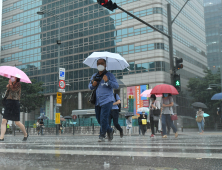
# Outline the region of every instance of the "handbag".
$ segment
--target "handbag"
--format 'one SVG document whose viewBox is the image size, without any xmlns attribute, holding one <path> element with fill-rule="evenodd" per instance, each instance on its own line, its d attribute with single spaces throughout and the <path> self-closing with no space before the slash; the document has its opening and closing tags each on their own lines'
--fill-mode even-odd
<svg viewBox="0 0 222 170">
<path fill-rule="evenodd" d="M 97 81 L 97 85 L 90 95 L 88 100 L 90 103 L 95 105 L 96 101 L 96 91 L 102 79 L 102 77 L 101 80 Z M 101 76 L 101 77 L 106 74 L 108 72 L 106 71 L 102 73 Z M 93 79 L 96 77 L 95 75 Z M 96 76 L 98 74 L 97 72 Z"/>
<path fill-rule="evenodd" d="M 153 116 L 153 120 L 155 121 L 159 121 L 159 116 Z"/>
<path fill-rule="evenodd" d="M 146 119 L 142 119 L 142 125 L 146 125 L 147 124 L 147 120 Z"/>
<path fill-rule="evenodd" d="M 202 116 L 197 116 L 196 121 L 197 122 L 201 122 L 203 118 Z"/>
<path fill-rule="evenodd" d="M 152 110 L 154 116 L 159 116 L 161 112 L 161 110 L 159 109 L 155 109 L 157 110 Z"/>
<path fill-rule="evenodd" d="M 7 94 L 8 94 L 8 90 L 5 91 L 4 95 L 2 97 L 4 98 L 2 99 L 2 104 L 4 107 L 6 106 L 6 101 L 8 96 Z M 4 97 L 3 97 L 4 96 Z"/>
<path fill-rule="evenodd" d="M 172 121 L 177 120 L 178 120 L 178 119 L 177 115 L 171 115 L 171 119 Z"/>
</svg>

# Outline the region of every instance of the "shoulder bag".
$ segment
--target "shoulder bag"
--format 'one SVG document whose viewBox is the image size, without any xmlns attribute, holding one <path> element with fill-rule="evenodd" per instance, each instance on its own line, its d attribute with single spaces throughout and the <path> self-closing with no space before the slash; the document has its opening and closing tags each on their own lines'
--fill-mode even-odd
<svg viewBox="0 0 222 170">
<path fill-rule="evenodd" d="M 197 116 L 196 121 L 197 122 L 201 122 L 203 118 L 202 116 Z"/>
</svg>

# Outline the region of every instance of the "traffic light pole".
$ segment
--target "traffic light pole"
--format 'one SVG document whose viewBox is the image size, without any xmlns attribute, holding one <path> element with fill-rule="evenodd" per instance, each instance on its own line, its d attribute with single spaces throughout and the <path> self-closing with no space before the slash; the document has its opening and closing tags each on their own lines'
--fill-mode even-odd
<svg viewBox="0 0 222 170">
<path fill-rule="evenodd" d="M 148 26 L 158 32 L 168 37 L 169 41 L 169 54 L 170 68 L 171 80 L 171 84 L 174 85 L 174 76 L 176 73 L 176 71 L 174 65 L 173 48 L 173 36 L 172 25 L 175 20 L 179 14 L 185 6 L 189 0 L 186 1 L 186 2 L 174 19 L 172 21 L 171 14 L 171 4 L 167 4 L 167 11 L 168 27 L 168 34 L 167 34 L 151 25 L 139 18 L 115 4 L 117 8 L 126 13 L 135 19 L 136 19 L 142 23 Z"/>
</svg>

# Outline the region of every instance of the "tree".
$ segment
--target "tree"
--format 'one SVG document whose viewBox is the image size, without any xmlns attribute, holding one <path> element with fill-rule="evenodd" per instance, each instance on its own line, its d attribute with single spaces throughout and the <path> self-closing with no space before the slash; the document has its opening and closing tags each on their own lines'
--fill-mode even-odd
<svg viewBox="0 0 222 170">
<path fill-rule="evenodd" d="M 21 88 L 22 86 L 21 93 L 20 104 L 21 112 L 26 112 L 28 113 L 37 109 L 38 108 L 40 108 L 43 104 L 45 100 L 43 93 L 43 89 L 44 90 L 42 86 L 43 84 L 42 82 L 38 82 L 34 79 L 32 79 L 32 84 L 22 83 L 21 81 Z M 8 84 L 8 79 L 4 77 L 0 77 L 0 83 L 1 81 L 0 88 L 0 93 L 2 94 L 5 92 L 7 84 Z M 2 109 L 2 103 L 0 103 Z"/>
<path fill-rule="evenodd" d="M 207 111 L 208 114 L 210 114 L 210 118 L 216 118 L 216 108 L 219 106 L 220 102 L 220 101 L 211 100 L 212 96 L 217 93 L 219 93 L 221 92 L 221 88 L 220 86 L 212 88 L 212 90 L 207 90 L 210 84 L 221 84 L 220 72 L 218 72 L 215 74 L 214 74 L 209 70 L 204 70 L 205 76 L 206 77 L 200 78 L 201 77 L 192 78 L 189 80 L 188 85 L 189 91 L 192 93 L 190 94 L 193 99 L 193 102 L 201 102 L 206 104 L 208 108 Z"/>
</svg>

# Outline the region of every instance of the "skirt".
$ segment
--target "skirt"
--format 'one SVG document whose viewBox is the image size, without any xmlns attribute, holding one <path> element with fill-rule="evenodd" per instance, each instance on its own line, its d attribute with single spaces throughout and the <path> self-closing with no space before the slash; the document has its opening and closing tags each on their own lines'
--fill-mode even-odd
<svg viewBox="0 0 222 170">
<path fill-rule="evenodd" d="M 20 121 L 20 105 L 19 100 L 15 100 L 7 99 L 6 102 L 5 108 L 3 116 L 4 119 L 15 121 Z"/>
</svg>

